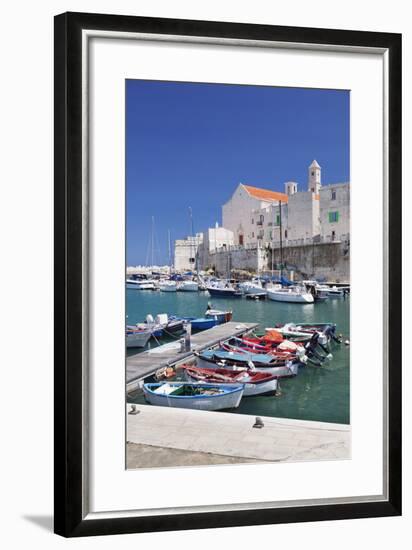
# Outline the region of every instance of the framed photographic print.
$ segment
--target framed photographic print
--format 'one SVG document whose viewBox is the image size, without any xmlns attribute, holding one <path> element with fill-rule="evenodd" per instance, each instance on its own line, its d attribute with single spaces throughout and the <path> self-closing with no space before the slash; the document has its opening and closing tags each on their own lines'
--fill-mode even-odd
<svg viewBox="0 0 412 550">
<path fill-rule="evenodd" d="M 55 531 L 64 537 L 400 515 L 401 503 L 401 38 L 398 34 L 73 13 L 55 17 Z"/>
</svg>

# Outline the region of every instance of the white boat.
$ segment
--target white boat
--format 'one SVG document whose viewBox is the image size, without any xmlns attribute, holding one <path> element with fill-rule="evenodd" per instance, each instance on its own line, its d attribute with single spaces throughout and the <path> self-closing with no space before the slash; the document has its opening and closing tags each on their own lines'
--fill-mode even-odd
<svg viewBox="0 0 412 550">
<path fill-rule="evenodd" d="M 199 286 L 197 282 L 190 280 L 184 280 L 186 281 L 181 281 L 177 286 L 177 290 L 179 291 L 192 292 L 196 292 L 199 290 Z"/>
<path fill-rule="evenodd" d="M 190 384 L 182 382 L 167 382 L 165 383 L 149 383 L 143 385 L 143 390 L 146 401 L 153 405 L 202 410 L 215 410 L 230 409 L 238 407 L 243 395 L 244 389 L 244 384 L 203 384 L 205 383 Z"/>
<path fill-rule="evenodd" d="M 176 281 L 168 280 L 162 280 L 164 281 L 160 281 L 159 286 L 160 291 L 165 292 L 176 292 L 177 290 L 177 285 Z"/>
<path fill-rule="evenodd" d="M 341 289 L 335 286 L 330 287 L 326 285 L 318 285 L 318 289 L 319 288 L 328 294 L 329 297 L 343 297 L 344 293 L 345 292 Z"/>
<path fill-rule="evenodd" d="M 262 283 L 261 280 L 257 279 L 252 279 L 254 280 L 244 282 L 239 285 L 239 286 L 243 291 L 246 294 L 263 294 L 261 293 L 267 294 L 267 292 Z"/>
<path fill-rule="evenodd" d="M 313 303 L 314 299 L 313 295 L 306 290 L 306 289 L 302 287 L 292 286 L 293 287 L 282 288 L 278 288 L 268 289 L 267 294 L 269 299 L 275 301 L 297 303 Z"/>
<path fill-rule="evenodd" d="M 127 348 L 140 348 L 145 347 L 151 336 L 152 332 L 149 330 L 141 330 L 134 327 L 127 327 L 126 332 L 126 344 Z"/>
<path fill-rule="evenodd" d="M 156 288 L 156 283 L 154 280 L 148 279 L 138 279 L 134 280 L 132 279 L 128 279 L 127 278 L 126 283 L 127 288 L 129 288 L 137 290 L 155 290 Z"/>
</svg>

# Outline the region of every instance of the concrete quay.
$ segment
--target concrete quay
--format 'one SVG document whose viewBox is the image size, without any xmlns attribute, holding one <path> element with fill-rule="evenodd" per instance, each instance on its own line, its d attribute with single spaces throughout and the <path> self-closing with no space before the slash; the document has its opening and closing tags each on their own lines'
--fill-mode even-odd
<svg viewBox="0 0 412 550">
<path fill-rule="evenodd" d="M 135 452 L 130 467 L 160 467 L 173 465 L 173 456 L 177 450 L 193 453 L 208 453 L 211 459 L 193 456 L 193 460 L 185 458 L 184 465 L 223 463 L 220 457 L 227 457 L 227 463 L 256 461 L 283 462 L 293 462 L 313 460 L 336 460 L 349 459 L 351 455 L 351 429 L 349 425 L 266 417 L 261 417 L 265 426 L 261 429 L 253 428 L 255 416 L 218 412 L 190 410 L 146 405 L 135 405 L 139 414 L 127 414 L 127 440 L 129 444 L 152 446 L 152 463 L 142 456 L 141 465 Z M 163 463 L 159 453 L 159 447 L 164 457 Z M 127 405 L 127 413 L 131 412 L 131 405 Z M 220 458 L 217 462 L 213 460 L 213 455 Z M 181 465 L 176 455 L 176 465 Z"/>
</svg>

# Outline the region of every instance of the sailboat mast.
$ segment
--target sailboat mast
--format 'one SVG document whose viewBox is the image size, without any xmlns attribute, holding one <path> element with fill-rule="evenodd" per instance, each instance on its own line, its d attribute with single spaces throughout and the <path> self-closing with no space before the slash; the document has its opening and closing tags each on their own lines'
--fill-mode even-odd
<svg viewBox="0 0 412 550">
<path fill-rule="evenodd" d="M 154 216 L 152 216 L 152 221 L 151 240 L 151 266 L 153 269 L 154 261 Z"/>
<path fill-rule="evenodd" d="M 170 228 L 168 231 L 168 244 L 169 262 L 169 277 L 171 274 L 171 267 L 172 263 L 171 256 L 171 243 Z"/>
<path fill-rule="evenodd" d="M 271 272 L 272 282 L 273 284 L 274 270 L 274 243 L 275 223 L 275 203 L 272 204 L 273 214 L 272 227 L 271 238 L 272 236 L 271 243 L 272 247 L 271 254 Z"/>
<path fill-rule="evenodd" d="M 279 201 L 279 212 L 280 232 L 280 264 L 281 262 L 280 269 L 280 277 L 282 277 L 283 263 L 283 258 L 282 239 L 282 218 L 281 205 L 281 201 Z"/>
</svg>

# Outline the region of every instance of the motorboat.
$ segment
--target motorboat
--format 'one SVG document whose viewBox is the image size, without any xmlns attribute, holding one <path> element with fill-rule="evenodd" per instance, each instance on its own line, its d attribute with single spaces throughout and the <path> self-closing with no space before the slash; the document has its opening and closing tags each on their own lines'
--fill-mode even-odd
<svg viewBox="0 0 412 550">
<path fill-rule="evenodd" d="M 213 308 L 208 306 L 208 308 L 205 313 L 205 317 L 208 318 L 212 318 L 219 322 L 216 324 L 220 324 L 225 323 L 231 321 L 232 317 L 232 311 L 226 311 L 222 310 L 214 309 Z"/>
<path fill-rule="evenodd" d="M 205 313 L 204 317 L 196 318 L 192 317 L 184 319 L 191 324 L 192 330 L 199 331 L 209 329 L 214 327 L 214 326 L 228 322 L 232 319 L 232 311 L 225 311 L 209 308 Z"/>
<path fill-rule="evenodd" d="M 209 284 L 206 288 L 210 295 L 216 297 L 224 297 L 222 298 L 229 297 L 242 297 L 242 291 L 237 288 L 230 283 L 226 281 L 216 281 Z"/>
<path fill-rule="evenodd" d="M 130 289 L 141 290 L 155 290 L 156 288 L 156 281 L 149 279 L 127 279 L 126 282 L 126 288 Z"/>
<path fill-rule="evenodd" d="M 259 278 L 255 278 L 250 281 L 246 281 L 240 284 L 239 286 L 244 293 L 247 294 L 263 294 L 261 293 L 267 294 L 267 292 L 262 282 Z"/>
<path fill-rule="evenodd" d="M 238 408 L 244 392 L 244 385 L 235 383 L 229 384 L 198 383 L 176 382 L 161 382 L 159 383 L 147 383 L 143 385 L 143 389 L 145 400 L 152 405 L 213 411 Z"/>
<path fill-rule="evenodd" d="M 146 329 L 139 329 L 136 327 L 130 326 L 126 326 L 126 344 L 127 348 L 141 348 L 145 347 L 152 335 L 151 331 Z"/>
<path fill-rule="evenodd" d="M 312 294 L 307 291 L 305 287 L 295 286 L 291 286 L 286 288 L 281 287 L 279 288 L 271 288 L 267 290 L 268 299 L 275 301 L 295 303 L 301 303 L 306 304 L 314 302 L 314 298 Z"/>
</svg>

